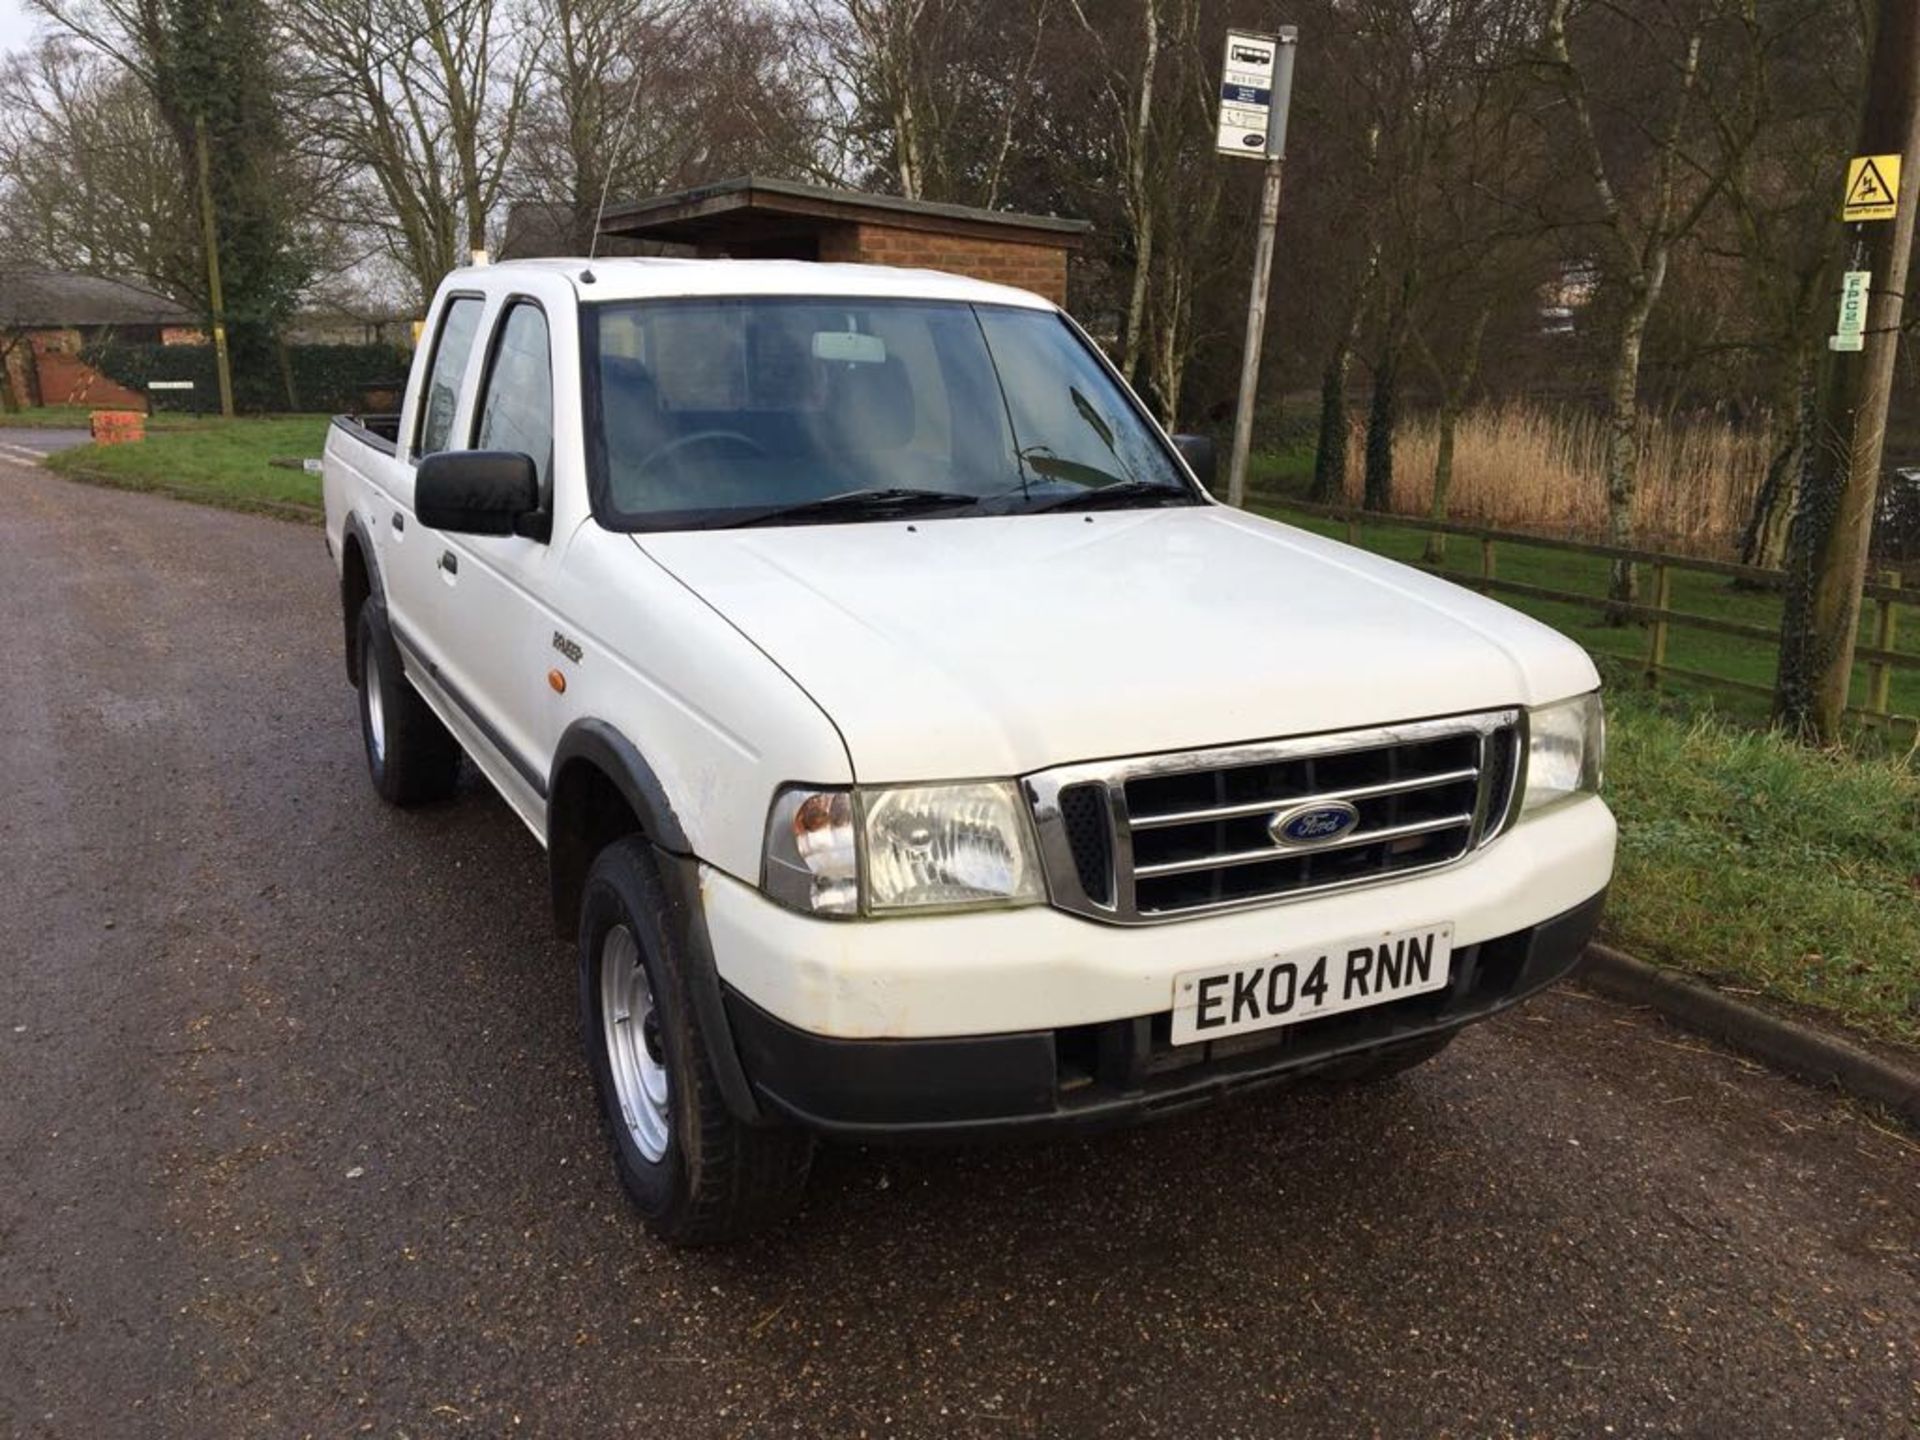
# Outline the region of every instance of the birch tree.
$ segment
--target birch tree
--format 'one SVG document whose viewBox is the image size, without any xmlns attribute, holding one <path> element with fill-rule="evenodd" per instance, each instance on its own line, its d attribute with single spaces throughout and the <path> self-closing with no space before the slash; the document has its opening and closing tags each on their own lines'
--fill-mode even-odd
<svg viewBox="0 0 1920 1440">
<path fill-rule="evenodd" d="M 1097 58 L 1098 90 L 1119 138 L 1117 179 L 1131 234 L 1132 278 L 1124 315 L 1119 364 L 1123 375 L 1134 376 L 1140 361 L 1147 321 L 1149 288 L 1162 208 L 1155 203 L 1151 146 L 1157 85 L 1161 62 L 1161 0 L 1140 0 L 1135 20 L 1137 43 L 1125 51 L 1110 41 L 1111 13 L 1102 9 L 1097 22 L 1082 0 L 1067 0 L 1074 19 Z"/>
<path fill-rule="evenodd" d="M 1609 543 L 1626 548 L 1633 543 L 1639 456 L 1639 400 L 1642 356 L 1649 320 L 1661 299 L 1675 246 L 1695 229 L 1722 188 L 1727 169 L 1751 134 L 1743 130 L 1727 137 L 1735 152 L 1704 157 L 1688 147 L 1702 72 L 1702 53 L 1711 10 L 1686 4 L 1627 19 L 1641 45 L 1668 71 L 1669 93 L 1630 116 L 1629 125 L 1645 145 L 1644 179 L 1631 190 L 1622 181 L 1631 168 L 1608 153 L 1596 113 L 1594 71 L 1604 47 L 1576 56 L 1569 33 L 1571 0 L 1550 0 L 1545 29 L 1545 50 L 1551 74 L 1568 108 L 1604 244 L 1605 266 L 1620 291 L 1607 376 L 1605 474 Z M 1609 595 L 1614 602 L 1630 605 L 1637 597 L 1637 576 L 1631 563 L 1616 560 L 1611 568 Z M 1624 58 L 1617 47 L 1608 56 L 1616 74 Z"/>
</svg>

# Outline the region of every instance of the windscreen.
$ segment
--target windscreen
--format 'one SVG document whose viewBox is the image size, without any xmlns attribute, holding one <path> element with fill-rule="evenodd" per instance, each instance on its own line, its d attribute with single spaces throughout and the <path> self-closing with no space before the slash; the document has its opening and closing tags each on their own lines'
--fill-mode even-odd
<svg viewBox="0 0 1920 1440">
<path fill-rule="evenodd" d="M 988 513 L 1049 505 L 1074 492 L 1124 483 L 1189 494 L 1187 483 L 1160 439 L 1076 333 L 1054 312 L 937 302 L 743 297 L 603 303 L 588 307 L 587 340 L 597 486 L 616 518 L 640 524 L 716 524 L 857 492 L 907 488 L 971 497 Z"/>
</svg>

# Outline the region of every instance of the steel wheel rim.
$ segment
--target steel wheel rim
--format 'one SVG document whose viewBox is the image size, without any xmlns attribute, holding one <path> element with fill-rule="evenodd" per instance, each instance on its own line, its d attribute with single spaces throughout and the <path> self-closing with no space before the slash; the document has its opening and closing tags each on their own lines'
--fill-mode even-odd
<svg viewBox="0 0 1920 1440">
<path fill-rule="evenodd" d="M 642 1154 L 652 1162 L 663 1158 L 669 1139 L 668 1080 L 658 1012 L 637 942 L 627 925 L 613 926 L 602 943 L 601 970 L 601 1007 L 605 1050 L 614 1089 L 628 1134 Z"/>
<path fill-rule="evenodd" d="M 376 764 L 383 762 L 385 743 L 384 708 L 379 668 L 374 647 L 368 646 L 363 658 L 364 686 L 369 748 Z"/>
</svg>

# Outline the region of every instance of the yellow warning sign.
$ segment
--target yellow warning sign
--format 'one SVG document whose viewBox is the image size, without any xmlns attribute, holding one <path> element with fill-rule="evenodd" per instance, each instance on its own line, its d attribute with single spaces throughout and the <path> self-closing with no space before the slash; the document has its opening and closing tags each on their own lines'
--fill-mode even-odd
<svg viewBox="0 0 1920 1440">
<path fill-rule="evenodd" d="M 1847 222 L 1894 219 L 1896 213 L 1902 156 L 1897 154 L 1854 157 L 1849 163 L 1842 219 Z"/>
</svg>

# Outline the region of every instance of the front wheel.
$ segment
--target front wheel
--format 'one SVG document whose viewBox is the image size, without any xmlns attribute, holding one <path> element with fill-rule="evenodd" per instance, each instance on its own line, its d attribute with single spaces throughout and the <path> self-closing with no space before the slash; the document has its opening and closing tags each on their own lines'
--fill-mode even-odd
<svg viewBox="0 0 1920 1440">
<path fill-rule="evenodd" d="M 696 1247 L 736 1240 L 785 1219 L 801 1198 L 812 1157 L 812 1136 L 793 1127 L 748 1125 L 732 1114 L 720 1093 L 688 987 L 683 949 L 660 920 L 669 910 L 650 847 L 635 836 L 611 845 L 594 861 L 583 896 L 579 965 L 582 1036 L 621 1181 L 651 1230 L 668 1243 Z"/>
</svg>

